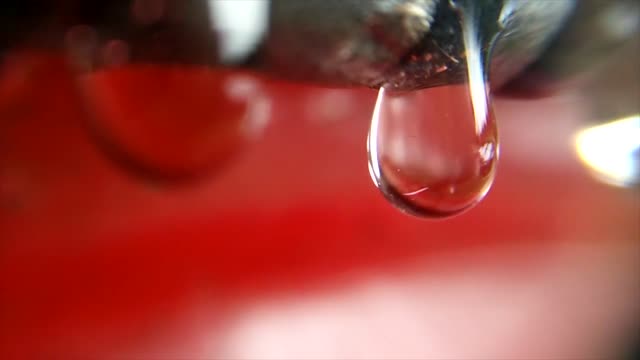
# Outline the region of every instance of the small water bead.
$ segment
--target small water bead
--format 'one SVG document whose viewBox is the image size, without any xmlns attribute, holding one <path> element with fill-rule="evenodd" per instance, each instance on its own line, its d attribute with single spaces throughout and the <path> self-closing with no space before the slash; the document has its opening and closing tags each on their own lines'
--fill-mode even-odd
<svg viewBox="0 0 640 360">
<path fill-rule="evenodd" d="M 119 162 L 144 175 L 164 179 L 189 179 L 206 174 L 222 166 L 262 129 L 269 110 L 259 80 L 251 75 L 200 66 L 180 66 L 140 64 L 101 70 L 84 75 L 79 78 L 81 91 L 89 112 L 91 129 L 101 146 Z"/>
<path fill-rule="evenodd" d="M 392 203 L 403 211 L 422 217 L 444 217 L 459 213 L 471 207 L 486 195 L 494 178 L 498 147 L 495 120 L 490 110 L 483 119 L 476 119 L 468 85 L 450 85 L 411 92 L 396 93 L 381 89 L 379 94 L 369 139 L 370 171 L 374 182 Z"/>
</svg>

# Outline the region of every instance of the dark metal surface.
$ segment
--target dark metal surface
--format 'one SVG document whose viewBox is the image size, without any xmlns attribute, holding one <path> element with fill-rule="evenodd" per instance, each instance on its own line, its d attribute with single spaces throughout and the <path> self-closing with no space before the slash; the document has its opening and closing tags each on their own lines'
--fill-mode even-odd
<svg viewBox="0 0 640 360">
<path fill-rule="evenodd" d="M 523 72 L 522 76 L 510 77 L 511 82 L 504 89 L 507 94 L 527 96 L 548 93 L 561 86 L 568 81 L 586 74 L 607 62 L 618 52 L 630 47 L 637 47 L 640 28 L 640 0 L 614 0 L 610 1 L 594 0 L 579 0 L 569 18 L 563 22 L 560 31 L 554 36 L 542 55 L 534 58 L 534 62 Z M 637 50 L 631 50 L 632 55 L 627 60 L 635 64 L 635 60 L 638 56 Z M 609 71 L 606 76 L 618 76 Z M 545 1 L 542 3 L 555 3 L 558 1 Z M 615 64 L 608 65 L 618 68 Z M 622 58 L 616 57 L 617 62 Z"/>
<path fill-rule="evenodd" d="M 269 71 L 285 77 L 334 85 L 364 85 L 371 86 L 379 83 L 384 79 L 385 73 L 398 64 L 401 58 L 419 44 L 430 31 L 436 10 L 437 0 L 393 0 L 373 1 L 351 0 L 311 0 L 307 1 L 283 0 L 272 0 L 270 12 L 270 26 L 267 38 L 259 55 L 261 64 Z"/>
<path fill-rule="evenodd" d="M 255 48 L 233 63 L 221 63 L 218 54 L 221 41 L 230 39 L 227 29 L 221 29 L 211 16 L 215 8 L 210 0 L 98 0 L 89 2 L 81 0 L 5 0 L 0 3 L 0 54 L 17 47 L 64 48 L 66 33 L 75 26 L 86 26 L 94 30 L 98 47 L 113 39 L 126 43 L 130 52 L 128 61 L 252 67 L 287 80 L 312 82 L 334 87 L 348 86 L 389 87 L 408 90 L 464 80 L 460 70 L 465 58 L 465 51 L 460 40 L 460 18 L 454 8 L 461 0 L 269 0 L 269 11 L 264 13 L 268 25 L 265 33 L 256 42 Z M 491 80 L 493 87 L 500 87 L 527 68 L 544 75 L 541 82 L 583 70 L 624 40 L 625 24 L 629 24 L 638 11 L 638 0 L 599 1 L 595 0 L 564 0 L 544 1 L 522 0 L 477 0 L 473 5 L 495 15 L 482 18 L 478 24 L 479 28 L 499 26 L 502 30 L 494 48 L 491 65 Z M 163 10 L 156 18 L 140 21 L 132 14 L 139 4 L 152 7 L 162 3 Z M 245 10 L 234 14 L 232 21 L 241 20 Z M 613 23 L 609 28 L 602 28 L 603 21 Z M 100 59 L 89 59 L 100 67 Z"/>
<path fill-rule="evenodd" d="M 465 50 L 461 38 L 461 19 L 455 5 L 461 1 L 434 0 L 322 1 L 272 0 L 271 27 L 264 47 L 259 53 L 258 62 L 268 71 L 282 76 L 334 85 L 360 85 L 372 87 L 388 86 L 402 91 L 464 81 Z M 502 34 L 495 45 L 495 60 L 492 67 L 492 81 L 499 85 L 504 83 L 536 59 L 559 30 L 574 8 L 575 0 L 542 1 L 512 0 L 483 0 L 469 3 L 482 10 L 475 26 L 482 32 L 494 34 L 494 29 L 500 28 Z M 492 46 L 490 39 L 485 39 L 486 46 Z"/>
</svg>

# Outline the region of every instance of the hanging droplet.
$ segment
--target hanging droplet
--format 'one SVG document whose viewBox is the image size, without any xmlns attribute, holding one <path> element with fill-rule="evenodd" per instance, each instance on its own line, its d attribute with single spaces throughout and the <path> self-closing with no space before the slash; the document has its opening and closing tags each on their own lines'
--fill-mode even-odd
<svg viewBox="0 0 640 360">
<path fill-rule="evenodd" d="M 411 92 L 395 93 L 380 89 L 369 140 L 370 170 L 374 182 L 391 202 L 402 210 L 419 216 L 430 217 L 442 217 L 455 214 L 469 208 L 483 198 L 488 191 L 494 177 L 498 146 L 495 120 L 488 106 L 485 113 L 474 111 L 469 86 L 465 84 L 444 86 Z"/>
<path fill-rule="evenodd" d="M 461 39 L 464 57 L 456 61 L 463 74 L 464 81 L 460 82 L 458 77 L 449 84 L 408 92 L 398 92 L 383 86 L 380 90 L 374 111 L 368 140 L 369 170 L 375 184 L 390 202 L 404 212 L 417 216 L 437 218 L 455 215 L 477 204 L 488 192 L 494 179 L 498 154 L 497 128 L 490 101 L 485 52 L 473 18 L 467 19 L 461 17 Z"/>
</svg>

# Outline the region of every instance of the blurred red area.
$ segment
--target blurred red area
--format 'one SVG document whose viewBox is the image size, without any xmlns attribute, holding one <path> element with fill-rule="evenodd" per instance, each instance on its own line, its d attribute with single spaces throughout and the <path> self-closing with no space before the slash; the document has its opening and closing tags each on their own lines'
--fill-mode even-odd
<svg viewBox="0 0 640 360">
<path fill-rule="evenodd" d="M 125 67 L 103 70 L 93 74 L 81 76 L 81 93 L 87 109 L 91 131 L 97 140 L 110 150 L 116 161 L 129 162 L 131 167 L 138 167 L 153 176 L 155 171 L 160 176 L 176 177 L 193 175 L 209 170 L 209 164 L 222 164 L 229 160 L 236 148 L 242 146 L 245 139 L 246 118 L 250 107 L 247 100 L 248 96 L 261 96 L 251 89 L 236 89 L 240 87 L 257 87 L 254 80 L 247 75 L 236 77 L 227 71 L 209 69 L 203 66 L 190 68 L 188 72 L 178 66 L 144 65 L 131 65 Z M 225 88 L 235 85 L 235 92 L 250 92 L 247 94 L 235 94 Z"/>
<path fill-rule="evenodd" d="M 382 354 L 387 357 L 496 357 L 518 354 L 574 355 L 608 346 L 638 313 L 638 202 L 637 193 L 602 185 L 589 178 L 572 153 L 571 136 L 580 126 L 581 104 L 569 95 L 535 102 L 509 101 L 496 103 L 502 146 L 497 181 L 487 199 L 469 212 L 446 221 L 427 222 L 405 216 L 387 204 L 369 180 L 364 142 L 375 93 L 370 90 L 335 90 L 280 83 L 268 84 L 270 123 L 263 137 L 243 150 L 234 161 L 215 174 L 195 183 L 175 184 L 142 177 L 115 163 L 88 134 L 86 110 L 72 76 L 57 55 L 23 53 L 6 60 L 0 73 L 0 358 L 52 357 L 165 356 L 176 357 L 370 357 Z M 386 284 L 399 283 L 418 299 L 410 305 L 392 300 L 378 304 L 373 314 L 404 308 L 410 316 L 379 322 L 381 331 L 388 325 L 395 331 L 377 345 L 360 321 L 345 324 L 343 317 L 360 309 L 317 311 L 310 299 L 341 303 L 326 294 L 342 294 L 384 275 Z M 480 298 L 525 312 L 529 309 L 502 294 L 536 284 L 521 293 L 546 305 L 522 324 L 521 338 L 506 339 L 490 325 L 505 320 L 492 310 L 478 318 Z M 299 314 L 322 314 L 334 325 L 311 321 L 309 326 L 342 334 L 336 352 L 314 353 L 313 341 L 326 341 L 304 333 L 274 331 L 299 320 Z M 269 335 L 272 348 L 259 348 L 255 333 L 243 332 L 251 313 L 274 298 L 303 309 L 295 313 L 269 308 L 276 316 L 256 319 Z M 432 320 L 412 316 L 430 305 L 435 293 L 444 303 L 439 314 L 447 319 L 463 316 L 436 340 Z M 476 347 L 463 338 L 484 334 L 490 348 Z M 152 102 L 157 89 L 151 84 L 136 89 Z M 192 107 L 188 117 L 208 117 L 207 107 Z M 429 282 L 430 274 L 459 274 L 449 280 Z M 471 279 L 475 292 L 460 292 L 457 286 Z M 494 254 L 478 266 L 477 252 Z M 182 93 L 180 98 L 193 99 L 203 91 L 194 87 L 194 94 Z M 157 146 L 160 154 L 173 145 L 170 139 Z M 349 352 L 351 344 L 363 344 L 364 352 Z M 377 350 L 386 340 L 390 345 L 386 353 Z M 292 347 L 297 351 L 285 353 L 277 346 Z M 268 318 L 286 324 L 270 327 Z M 543 329 L 560 328 L 553 336 Z M 502 347 L 514 352 L 491 352 Z M 473 275 L 478 273 L 489 274 L 478 280 Z M 472 295 L 487 292 L 496 297 Z M 394 343 L 393 336 L 408 340 Z M 420 280 L 400 280 L 417 275 Z M 455 352 L 466 343 L 465 352 Z"/>
</svg>

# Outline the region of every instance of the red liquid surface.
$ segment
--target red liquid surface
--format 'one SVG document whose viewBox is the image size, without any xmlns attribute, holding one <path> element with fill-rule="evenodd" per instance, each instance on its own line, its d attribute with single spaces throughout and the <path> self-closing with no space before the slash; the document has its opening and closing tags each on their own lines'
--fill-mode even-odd
<svg viewBox="0 0 640 360">
<path fill-rule="evenodd" d="M 0 358 L 143 357 L 296 357 L 352 358 L 383 353 L 391 357 L 580 357 L 585 354 L 605 354 L 637 310 L 638 201 L 628 192 L 598 184 L 586 175 L 566 144 L 581 113 L 568 101 L 550 101 L 543 104 L 506 103 L 498 106 L 503 142 L 500 172 L 491 195 L 474 210 L 449 221 L 429 223 L 402 215 L 382 198 L 368 177 L 364 142 L 376 94 L 368 90 L 330 90 L 275 83 L 267 89 L 273 100 L 271 126 L 260 140 L 223 171 L 192 187 L 155 187 L 130 175 L 107 156 L 87 132 L 87 115 L 73 79 L 57 54 L 17 54 L 15 66 L 0 73 Z M 139 84 L 136 73 L 124 73 L 118 78 L 133 104 L 111 119 L 147 119 L 143 95 L 157 92 L 157 83 Z M 167 143 L 136 137 L 143 123 L 131 123 L 131 148 L 172 160 Z M 196 105 L 185 108 L 191 118 L 203 119 L 212 116 L 194 85 Z M 11 79 L 22 70 L 31 75 L 16 83 Z M 286 309 L 268 305 L 281 298 Z M 343 334 L 338 338 L 323 338 L 321 334 Z M 185 78 L 197 78 L 196 74 L 185 72 Z"/>
</svg>

